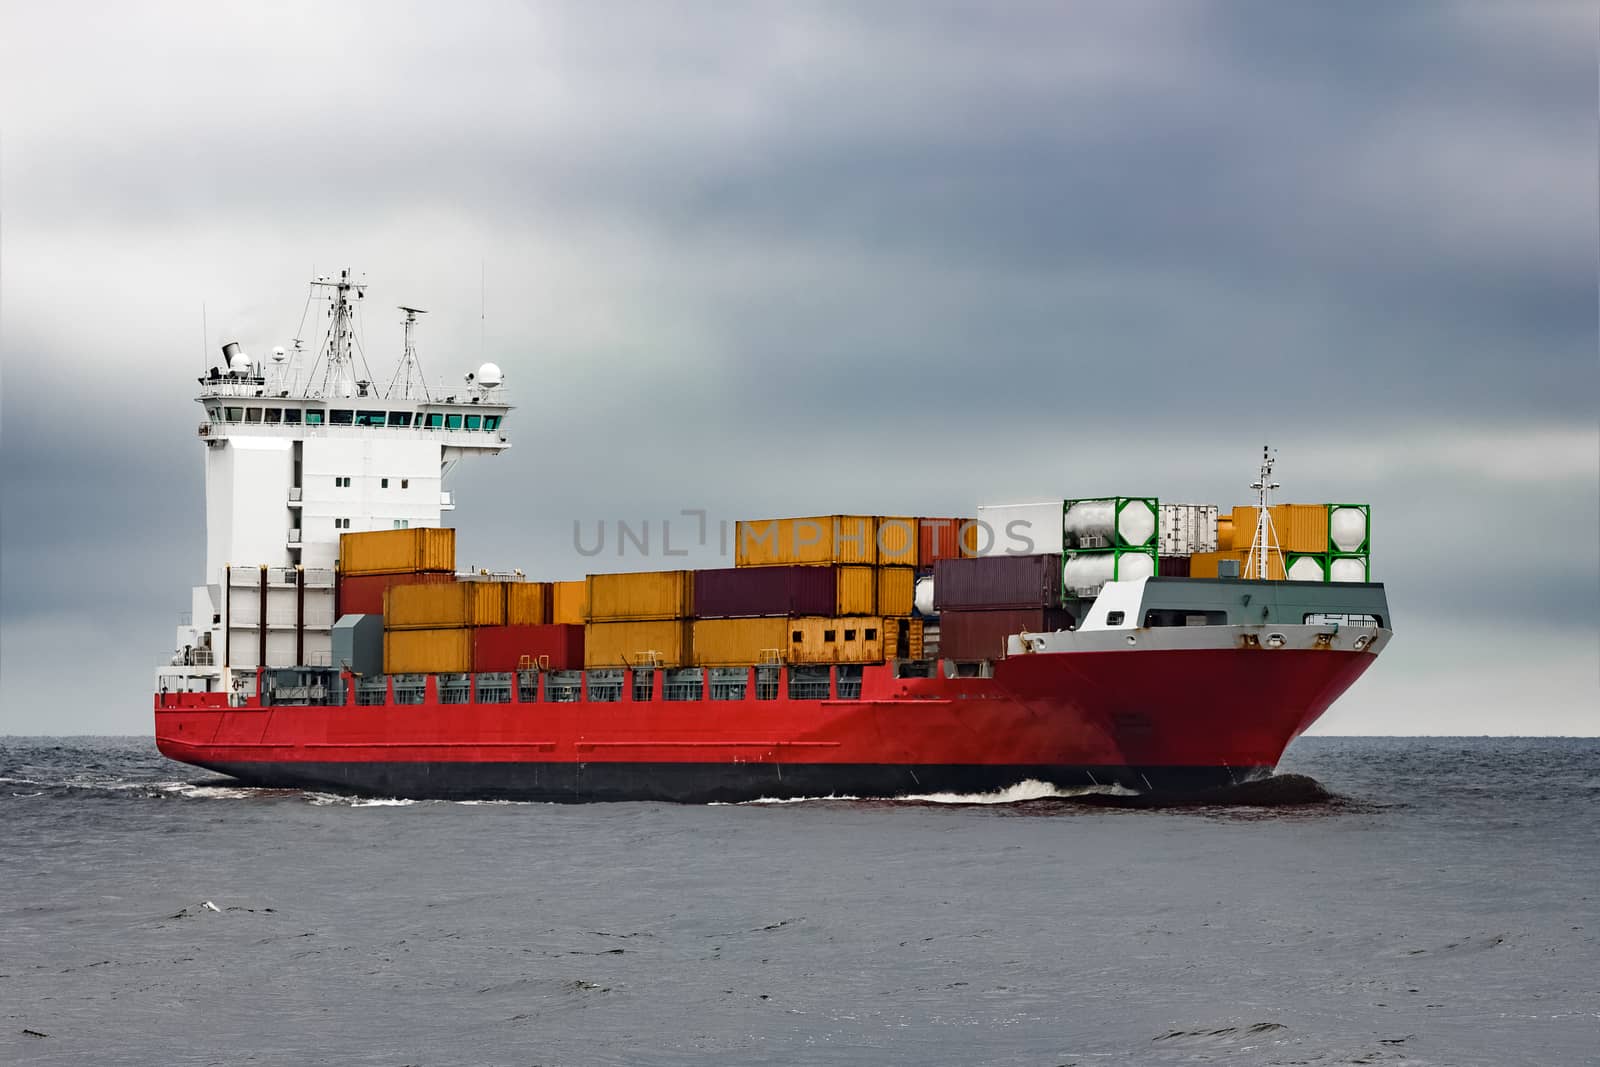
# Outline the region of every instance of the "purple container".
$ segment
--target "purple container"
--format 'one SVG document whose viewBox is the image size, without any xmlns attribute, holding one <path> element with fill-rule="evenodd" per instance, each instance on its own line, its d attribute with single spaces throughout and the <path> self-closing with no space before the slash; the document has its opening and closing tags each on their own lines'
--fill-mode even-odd
<svg viewBox="0 0 1600 1067">
<path fill-rule="evenodd" d="M 1071 614 L 1061 609 L 1034 608 L 1030 609 L 956 610 L 943 612 L 940 617 L 939 654 L 942 658 L 961 661 L 996 660 L 1004 658 L 1007 638 L 1021 632 L 1050 632 L 1067 628 L 1075 623 Z"/>
<path fill-rule="evenodd" d="M 941 613 L 948 610 L 1033 609 L 1059 606 L 1061 602 L 1062 557 L 1058 554 L 1021 556 L 995 556 L 938 560 L 934 568 L 935 609 Z"/>
<path fill-rule="evenodd" d="M 1189 577 L 1191 573 L 1191 559 L 1187 556 L 1162 556 L 1158 562 L 1158 577 Z"/>
<path fill-rule="evenodd" d="M 776 566 L 742 567 L 696 571 L 694 578 L 694 615 L 700 618 L 718 618 L 795 615 L 834 615 L 837 601 L 837 574 L 834 566 Z"/>
</svg>

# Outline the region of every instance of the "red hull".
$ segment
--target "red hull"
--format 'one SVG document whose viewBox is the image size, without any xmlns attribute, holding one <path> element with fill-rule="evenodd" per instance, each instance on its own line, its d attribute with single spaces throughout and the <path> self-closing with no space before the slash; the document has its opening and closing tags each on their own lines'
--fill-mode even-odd
<svg viewBox="0 0 1600 1067">
<path fill-rule="evenodd" d="M 606 789 L 569 798 L 738 799 L 746 789 L 767 796 L 786 770 L 796 790 L 836 782 L 874 793 L 917 792 L 923 767 L 940 780 L 991 783 L 1014 773 L 1045 778 L 1064 788 L 1116 780 L 1136 788 L 1218 784 L 1271 771 L 1284 751 L 1371 664 L 1371 655 L 1330 651 L 1211 648 L 1024 655 L 996 663 L 994 678 L 896 679 L 889 667 L 866 668 L 860 698 L 827 700 L 758 700 L 670 702 L 657 691 L 651 701 L 439 704 L 431 678 L 425 703 L 411 705 L 227 707 L 219 694 L 158 695 L 155 714 L 157 745 L 170 758 L 266 783 L 421 795 L 544 795 L 551 790 L 507 769 L 545 768 L 545 781 L 569 788 L 559 768 L 605 771 Z M 627 789 L 629 767 L 653 784 Z"/>
</svg>

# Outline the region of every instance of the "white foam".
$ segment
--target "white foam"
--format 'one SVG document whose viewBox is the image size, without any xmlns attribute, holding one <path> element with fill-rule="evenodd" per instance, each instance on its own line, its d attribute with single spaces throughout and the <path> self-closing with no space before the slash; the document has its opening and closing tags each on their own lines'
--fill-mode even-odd
<svg viewBox="0 0 1600 1067">
<path fill-rule="evenodd" d="M 900 802 L 964 805 L 1005 805 L 1052 798 L 1069 798 L 1087 795 L 1134 796 L 1137 792 L 1117 785 L 1091 786 L 1064 788 L 1034 779 L 1027 779 L 1008 787 L 991 792 L 966 794 L 948 793 L 913 794 L 891 798 Z"/>
<path fill-rule="evenodd" d="M 241 786 L 201 785 L 184 782 L 158 783 L 157 788 L 163 792 L 189 799 L 243 799 L 256 795 L 254 791 Z"/>
</svg>

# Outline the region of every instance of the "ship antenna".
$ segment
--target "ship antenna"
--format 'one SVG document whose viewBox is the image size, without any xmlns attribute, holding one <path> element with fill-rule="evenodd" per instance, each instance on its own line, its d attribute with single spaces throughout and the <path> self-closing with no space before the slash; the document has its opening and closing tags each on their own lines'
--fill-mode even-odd
<svg viewBox="0 0 1600 1067">
<path fill-rule="evenodd" d="M 403 355 L 389 386 L 387 395 L 392 398 L 415 399 L 412 392 L 413 374 L 423 400 L 427 402 L 430 398 L 413 340 L 413 330 L 417 315 L 426 313 L 425 309 L 399 306 L 405 314 L 404 325 L 404 346 Z M 400 391 L 396 392 L 397 385 Z"/>
<path fill-rule="evenodd" d="M 1271 553 L 1276 552 L 1282 557 L 1270 511 L 1270 493 L 1281 486 L 1272 479 L 1277 454 L 1269 446 L 1264 445 L 1258 479 L 1250 487 L 1257 492 L 1257 523 L 1243 577 L 1265 579 L 1271 575 L 1270 564 Z"/>
<path fill-rule="evenodd" d="M 311 285 L 333 289 L 330 326 L 326 351 L 327 363 L 324 371 L 321 395 L 327 397 L 355 395 L 353 301 L 364 298 L 365 284 L 351 281 L 349 268 L 343 268 L 336 281 L 321 277 L 314 280 Z"/>
</svg>

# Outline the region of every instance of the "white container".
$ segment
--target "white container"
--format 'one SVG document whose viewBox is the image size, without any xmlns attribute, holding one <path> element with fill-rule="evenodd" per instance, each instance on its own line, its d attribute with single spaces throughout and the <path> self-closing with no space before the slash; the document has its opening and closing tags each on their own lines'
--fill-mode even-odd
<svg viewBox="0 0 1600 1067">
<path fill-rule="evenodd" d="M 1318 558 L 1311 556 L 1300 556 L 1293 561 L 1287 569 L 1286 576 L 1289 580 L 1320 582 L 1325 581 L 1326 577 L 1322 562 Z"/>
<path fill-rule="evenodd" d="M 1107 548 L 1123 544 L 1139 547 L 1147 546 L 1155 539 L 1158 523 L 1157 515 L 1148 502 L 1140 498 L 1097 498 L 1070 501 L 1066 504 L 1063 515 L 1064 543 L 1075 548 Z"/>
<path fill-rule="evenodd" d="M 1060 553 L 1063 549 L 1063 500 L 1033 503 L 1000 505 L 980 505 L 977 510 L 978 527 L 976 548 L 978 556 L 1025 555 Z"/>
<path fill-rule="evenodd" d="M 1109 581 L 1131 581 L 1154 576 L 1156 567 L 1154 558 L 1148 552 L 1136 552 L 1086 551 L 1067 554 L 1063 564 L 1063 586 L 1069 592 L 1082 596 L 1095 594 Z"/>
<path fill-rule="evenodd" d="M 1217 552 L 1218 507 L 1214 505 L 1161 503 L 1160 507 L 1160 528 L 1159 551 L 1162 556 L 1187 556 L 1199 552 Z"/>
<path fill-rule="evenodd" d="M 934 576 L 928 575 L 917 578 L 915 583 L 913 608 L 915 613 L 926 618 L 936 617 L 937 613 L 934 606 Z"/>
<path fill-rule="evenodd" d="M 1369 563 L 1367 557 L 1347 557 L 1332 559 L 1329 572 L 1329 580 L 1335 582 L 1367 582 L 1369 578 Z"/>
<path fill-rule="evenodd" d="M 1349 507 L 1334 507 L 1329 513 L 1329 539 L 1337 552 L 1359 552 L 1369 537 L 1367 512 L 1363 508 Z"/>
</svg>

